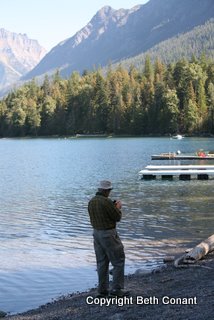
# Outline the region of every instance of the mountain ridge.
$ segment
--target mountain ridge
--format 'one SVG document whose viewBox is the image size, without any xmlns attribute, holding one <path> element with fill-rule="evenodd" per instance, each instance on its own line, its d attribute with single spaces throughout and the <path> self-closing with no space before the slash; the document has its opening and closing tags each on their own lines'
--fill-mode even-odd
<svg viewBox="0 0 214 320">
<path fill-rule="evenodd" d="M 10 32 L 9 41 L 2 50 L 2 45 L 6 31 L 4 28 L 0 29 L 0 91 L 2 96 L 11 88 L 10 83 L 20 86 L 24 82 L 34 78 L 43 79 L 45 75 L 52 75 L 58 70 L 63 77 L 68 78 L 73 71 L 82 72 L 100 67 L 104 67 L 133 59 L 137 60 L 142 54 L 152 52 L 152 55 L 166 56 L 173 60 L 169 52 L 163 53 L 164 50 L 171 50 L 170 46 L 164 47 L 166 42 L 172 40 L 172 42 L 179 41 L 181 35 L 190 32 L 196 27 L 202 25 L 211 18 L 214 18 L 214 0 L 174 0 L 151 0 L 143 5 L 138 5 L 130 9 L 120 9 L 116 10 L 109 6 L 105 6 L 99 10 L 97 12 L 88 23 L 73 36 L 62 41 L 45 54 L 42 47 L 38 43 L 38 41 L 29 39 L 26 34 L 18 34 Z M 14 42 L 19 44 L 14 51 L 11 46 L 10 41 Z M 40 55 L 37 50 L 41 50 Z M 178 50 L 181 55 L 182 50 Z"/>
<path fill-rule="evenodd" d="M 38 65 L 23 78 L 25 80 L 45 74 L 51 74 L 58 68 L 63 77 L 67 77 L 75 70 L 82 72 L 86 69 L 92 69 L 100 66 L 102 67 L 111 62 L 117 62 L 124 59 L 135 56 L 148 50 L 157 44 L 180 33 L 188 32 L 196 26 L 204 23 L 210 18 L 214 17 L 214 1 L 212 0 L 178 0 L 151 0 L 147 3 L 130 9 L 122 9 L 116 10 L 108 6 L 101 8 L 92 18 L 90 22 L 72 37 L 61 42 L 56 46 L 42 59 Z"/>
<path fill-rule="evenodd" d="M 81 52 L 75 57 L 78 58 L 78 55 L 83 56 L 84 60 L 84 55 L 88 48 L 85 48 L 85 43 L 89 42 L 89 37 L 93 38 L 92 39 L 88 46 L 93 46 L 95 42 L 102 33 L 102 29 L 105 29 L 105 25 L 110 25 L 110 28 L 112 28 L 112 25 L 121 22 L 121 16 L 124 16 L 124 13 L 131 14 L 133 10 L 137 10 L 139 6 L 135 6 L 134 8 L 130 9 L 123 9 L 115 10 L 109 6 L 105 6 L 98 11 L 92 18 L 89 23 L 85 26 L 72 37 L 62 41 L 49 52 L 47 59 L 46 56 L 43 60 L 50 69 L 50 71 L 54 71 L 61 66 L 61 59 L 64 66 L 69 62 L 70 58 L 70 48 L 75 50 L 78 46 L 82 50 L 83 50 L 82 54 Z M 30 73 L 29 72 L 29 76 L 23 78 L 26 79 L 30 78 L 35 75 Z M 94 30 L 94 24 L 96 24 L 96 28 Z"/>
<path fill-rule="evenodd" d="M 46 53 L 46 50 L 40 46 L 37 40 L 30 39 L 26 34 L 11 32 L 3 28 L 0 28 L 0 87 L 5 87 L 10 84 L 17 81 L 20 77 L 28 72 L 37 65 L 39 61 L 43 58 Z"/>
</svg>

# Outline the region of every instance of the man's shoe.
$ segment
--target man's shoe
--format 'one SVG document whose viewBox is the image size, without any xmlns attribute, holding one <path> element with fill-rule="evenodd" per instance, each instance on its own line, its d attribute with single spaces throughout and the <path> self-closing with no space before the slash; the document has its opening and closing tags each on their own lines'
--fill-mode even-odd
<svg viewBox="0 0 214 320">
<path fill-rule="evenodd" d="M 122 297 L 129 296 L 130 294 L 130 292 L 128 291 L 126 291 L 122 289 L 114 289 L 116 290 L 112 290 L 110 293 L 110 296 L 115 297 Z"/>
<path fill-rule="evenodd" d="M 101 291 L 103 292 L 98 292 L 97 296 L 95 297 L 98 298 L 103 298 L 108 296 L 109 294 L 109 292 L 107 291 Z"/>
</svg>

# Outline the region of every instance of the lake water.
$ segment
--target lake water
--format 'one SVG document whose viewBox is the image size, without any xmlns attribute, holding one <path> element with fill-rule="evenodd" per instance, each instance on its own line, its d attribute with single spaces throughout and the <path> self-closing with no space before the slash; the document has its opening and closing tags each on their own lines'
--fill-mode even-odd
<svg viewBox="0 0 214 320">
<path fill-rule="evenodd" d="M 97 278 L 92 239 L 92 230 L 89 223 L 87 208 L 88 201 L 94 194 L 100 180 L 109 178 L 114 186 L 111 196 L 115 199 L 121 199 L 123 206 L 123 219 L 117 226 L 125 247 L 126 257 L 126 274 L 133 272 L 139 268 L 150 269 L 162 264 L 163 256 L 172 255 L 178 248 L 181 252 L 214 233 L 213 207 L 214 191 L 214 180 L 202 181 L 195 180 L 183 181 L 176 179 L 172 181 L 145 181 L 139 179 L 138 172 L 149 164 L 159 164 L 165 162 L 151 161 L 151 154 L 180 150 L 184 152 L 193 152 L 201 148 L 208 150 L 214 150 L 214 138 L 171 140 L 167 138 L 95 138 L 89 139 L 0 139 L 0 230 L 1 252 L 0 277 L 1 288 L 0 293 L 0 310 L 12 313 L 24 311 L 36 307 L 62 295 L 94 287 L 97 283 Z"/>
</svg>

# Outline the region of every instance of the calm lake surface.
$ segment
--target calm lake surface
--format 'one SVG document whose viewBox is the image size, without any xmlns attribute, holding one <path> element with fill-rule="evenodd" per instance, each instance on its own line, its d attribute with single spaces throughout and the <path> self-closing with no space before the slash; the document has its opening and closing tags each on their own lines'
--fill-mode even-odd
<svg viewBox="0 0 214 320">
<path fill-rule="evenodd" d="M 202 181 L 195 180 L 183 181 L 176 179 L 172 181 L 145 181 L 139 179 L 138 172 L 149 164 L 164 164 L 160 161 L 151 161 L 151 155 L 171 151 L 194 152 L 199 149 L 214 150 L 214 138 L 186 138 L 182 140 L 171 140 L 167 138 L 90 138 L 72 139 L 0 139 L 0 230 L 1 252 L 0 277 L 1 288 L 0 293 L 0 310 L 12 313 L 20 312 L 36 307 L 62 295 L 94 287 L 97 283 L 97 278 L 91 231 L 87 210 L 88 201 L 95 193 L 100 179 L 110 179 L 114 186 L 111 196 L 115 199 L 121 199 L 123 206 L 123 219 L 118 225 L 118 230 L 125 247 L 126 257 L 126 274 L 134 272 L 138 268 L 151 269 L 161 264 L 164 256 L 173 254 L 178 248 L 182 253 L 184 248 L 188 248 L 211 235 L 214 229 L 214 180 Z"/>
</svg>

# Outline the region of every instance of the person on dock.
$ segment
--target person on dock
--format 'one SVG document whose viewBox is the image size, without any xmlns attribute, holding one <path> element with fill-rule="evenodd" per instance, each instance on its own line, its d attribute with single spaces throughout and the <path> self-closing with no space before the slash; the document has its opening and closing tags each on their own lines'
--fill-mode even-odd
<svg viewBox="0 0 214 320">
<path fill-rule="evenodd" d="M 124 248 L 116 230 L 116 223 L 121 220 L 122 215 L 121 208 L 121 201 L 112 201 L 109 197 L 110 193 L 113 188 L 111 182 L 105 180 L 100 182 L 97 194 L 88 202 L 88 210 L 91 224 L 93 228 L 94 248 L 97 262 L 98 284 L 98 297 L 113 296 L 122 297 L 128 295 L 128 291 L 124 291 L 124 275 L 125 257 Z M 110 261 L 113 267 L 113 279 L 111 291 L 109 293 L 109 265 Z"/>
</svg>

